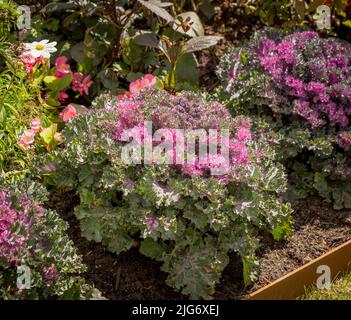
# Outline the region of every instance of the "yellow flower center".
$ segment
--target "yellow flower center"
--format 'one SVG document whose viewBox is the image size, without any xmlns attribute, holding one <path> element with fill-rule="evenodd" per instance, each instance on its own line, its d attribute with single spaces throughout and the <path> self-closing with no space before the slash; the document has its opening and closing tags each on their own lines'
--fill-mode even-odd
<svg viewBox="0 0 351 320">
<path fill-rule="evenodd" d="M 35 48 L 37 49 L 35 50 L 40 50 L 38 51 L 44 50 L 45 46 L 42 44 L 37 44 Z"/>
</svg>

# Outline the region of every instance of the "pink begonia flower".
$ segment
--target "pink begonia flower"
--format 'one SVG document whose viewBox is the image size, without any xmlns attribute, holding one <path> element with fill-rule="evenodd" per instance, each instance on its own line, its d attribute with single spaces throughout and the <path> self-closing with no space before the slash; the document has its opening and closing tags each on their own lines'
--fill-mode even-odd
<svg viewBox="0 0 351 320">
<path fill-rule="evenodd" d="M 26 129 L 20 138 L 20 139 L 17 143 L 22 149 L 27 150 L 29 149 L 30 143 L 31 145 L 34 141 L 35 136 L 36 132 L 35 131 L 31 129 Z"/>
<path fill-rule="evenodd" d="M 55 66 L 57 70 L 57 71 L 55 74 L 56 77 L 61 78 L 62 78 L 70 74 L 73 74 L 68 63 L 67 65 L 68 58 L 65 56 L 60 56 L 56 59 L 55 64 Z"/>
<path fill-rule="evenodd" d="M 129 89 L 132 94 L 136 94 L 140 92 L 143 89 L 147 87 L 151 87 L 157 84 L 157 79 L 154 75 L 150 74 L 147 74 L 142 77 L 142 78 L 135 81 L 131 83 Z"/>
<path fill-rule="evenodd" d="M 28 73 L 32 73 L 33 69 L 36 64 L 42 65 L 45 64 L 45 59 L 41 57 L 36 58 L 29 53 L 28 52 L 24 52 L 20 55 L 19 60 L 26 66 Z"/>
<path fill-rule="evenodd" d="M 60 92 L 58 95 L 58 100 L 62 102 L 64 101 L 69 97 L 67 93 L 63 92 Z"/>
<path fill-rule="evenodd" d="M 32 119 L 31 124 L 31 128 L 35 133 L 39 132 L 39 131 L 41 127 L 41 120 L 37 118 L 33 118 L 35 119 Z"/>
<path fill-rule="evenodd" d="M 83 74 L 78 72 L 73 74 L 72 89 L 72 90 L 80 93 L 80 95 L 83 95 L 84 92 L 87 96 L 89 93 L 89 88 L 92 84 L 93 82 L 90 75 L 89 75 L 84 78 L 84 76 Z"/>
<path fill-rule="evenodd" d="M 36 62 L 36 59 L 32 56 L 29 54 L 23 53 L 19 58 L 19 59 L 26 67 L 28 72 L 31 73 L 33 69 Z"/>
<path fill-rule="evenodd" d="M 64 122 L 67 122 L 76 117 L 77 113 L 77 112 L 74 106 L 70 104 L 65 108 L 63 112 L 60 113 L 60 116 Z"/>
</svg>

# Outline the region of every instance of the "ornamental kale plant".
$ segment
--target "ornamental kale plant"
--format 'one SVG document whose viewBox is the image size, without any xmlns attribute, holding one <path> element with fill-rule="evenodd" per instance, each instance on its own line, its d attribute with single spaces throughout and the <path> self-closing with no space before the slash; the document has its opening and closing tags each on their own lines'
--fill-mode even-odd
<svg viewBox="0 0 351 320">
<path fill-rule="evenodd" d="M 74 208 L 84 236 L 90 240 L 101 242 L 114 252 L 121 253 L 140 243 L 140 253 L 162 262 L 162 270 L 168 273 L 167 284 L 193 298 L 206 298 L 213 294 L 222 272 L 229 260 L 228 252 L 237 252 L 242 259 L 244 279 L 247 284 L 254 280 L 258 262 L 255 252 L 259 244 L 259 232 L 270 232 L 277 241 L 290 234 L 290 205 L 281 201 L 280 194 L 286 190 L 286 182 L 283 168 L 275 160 L 275 154 L 270 145 L 272 141 L 261 132 L 252 132 L 250 119 L 245 117 L 232 118 L 226 108 L 218 102 L 208 102 L 196 94 L 187 92 L 175 96 L 168 93 L 145 88 L 142 92 L 121 97 L 100 96 L 94 103 L 92 110 L 73 119 L 64 130 L 65 148 L 48 155 L 45 166 L 41 166 L 41 174 L 54 185 L 78 192 L 81 204 Z M 175 129 L 228 129 L 230 133 L 230 162 L 228 172 L 220 176 L 210 176 L 210 169 L 221 163 L 221 157 L 209 158 L 207 163 L 200 165 L 196 158 L 192 164 L 159 164 L 149 160 L 151 164 L 147 164 L 145 158 L 138 164 L 122 162 L 123 151 L 129 141 L 123 141 L 123 132 L 127 129 L 141 133 L 133 142 L 141 145 L 147 138 L 144 129 L 144 121 L 152 121 L 154 134 L 156 129 L 168 127 L 176 136 Z M 154 147 L 159 146 L 163 138 L 153 135 L 151 139 Z M 174 145 L 168 151 L 173 155 Z"/>
<path fill-rule="evenodd" d="M 84 299 L 92 297 L 93 289 L 85 283 L 83 278 L 78 275 L 85 272 L 86 268 L 72 243 L 66 235 L 67 225 L 55 212 L 44 209 L 41 205 L 45 197 L 45 190 L 36 183 L 23 183 L 15 185 L 2 185 L 0 192 L 0 299 Z"/>
<path fill-rule="evenodd" d="M 308 31 L 283 35 L 272 28 L 257 33 L 246 46 L 231 51 L 223 59 L 218 71 L 234 112 L 245 110 L 251 113 L 271 116 L 272 125 L 281 136 L 282 155 L 291 171 L 292 185 L 296 187 L 294 191 L 295 196 L 301 197 L 316 190 L 329 201 L 334 200 L 335 208 L 351 207 L 351 193 L 349 192 L 351 184 L 350 130 L 351 108 L 351 45 L 335 38 L 321 38 L 317 33 Z"/>
</svg>

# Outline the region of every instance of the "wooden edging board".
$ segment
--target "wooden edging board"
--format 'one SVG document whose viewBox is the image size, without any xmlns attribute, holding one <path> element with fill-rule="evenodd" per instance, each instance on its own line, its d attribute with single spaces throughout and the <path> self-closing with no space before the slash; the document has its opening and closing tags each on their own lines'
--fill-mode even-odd
<svg viewBox="0 0 351 320">
<path fill-rule="evenodd" d="M 321 266 L 326 266 L 330 268 L 331 280 L 335 280 L 340 274 L 351 269 L 351 240 L 344 244 L 331 250 L 325 254 L 303 266 L 297 269 L 264 287 L 245 297 L 248 300 L 288 300 L 295 299 L 305 293 L 305 288 L 316 284 L 318 278 L 322 275 L 316 271 Z"/>
</svg>

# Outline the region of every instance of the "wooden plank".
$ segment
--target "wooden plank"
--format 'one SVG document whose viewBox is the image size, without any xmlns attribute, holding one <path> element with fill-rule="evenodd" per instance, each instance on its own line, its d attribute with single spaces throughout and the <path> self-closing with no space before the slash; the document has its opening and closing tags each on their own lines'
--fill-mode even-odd
<svg viewBox="0 0 351 320">
<path fill-rule="evenodd" d="M 322 256 L 299 268 L 266 286 L 247 296 L 247 300 L 288 300 L 295 299 L 305 293 L 305 288 L 316 284 L 317 279 L 322 275 L 317 273 L 317 268 L 322 265 L 330 266 L 332 280 L 334 280 L 342 273 L 351 269 L 351 240 L 336 248 L 331 250 Z"/>
</svg>

